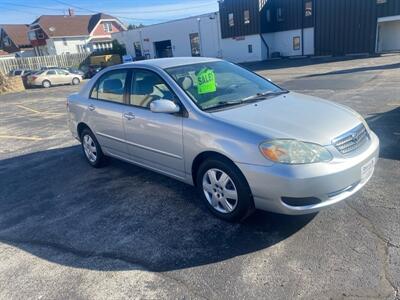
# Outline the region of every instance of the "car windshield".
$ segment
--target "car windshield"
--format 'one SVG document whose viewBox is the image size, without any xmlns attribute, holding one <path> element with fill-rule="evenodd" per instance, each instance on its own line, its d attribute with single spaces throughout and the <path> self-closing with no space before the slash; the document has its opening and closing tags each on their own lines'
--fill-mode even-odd
<svg viewBox="0 0 400 300">
<path fill-rule="evenodd" d="M 224 107 L 232 106 L 252 101 L 261 101 L 271 96 L 286 92 L 277 86 L 265 79 L 247 70 L 229 62 L 221 61 L 198 63 L 165 69 L 170 75 L 190 97 L 200 109 L 205 110 L 218 109 Z"/>
</svg>

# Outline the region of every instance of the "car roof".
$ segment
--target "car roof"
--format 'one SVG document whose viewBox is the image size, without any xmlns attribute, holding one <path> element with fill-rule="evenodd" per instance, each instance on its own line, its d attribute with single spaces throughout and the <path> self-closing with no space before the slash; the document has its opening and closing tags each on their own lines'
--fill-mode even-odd
<svg viewBox="0 0 400 300">
<path fill-rule="evenodd" d="M 124 64 L 125 66 L 128 65 L 147 65 L 156 67 L 164 69 L 172 67 L 182 66 L 192 64 L 210 62 L 221 61 L 220 59 L 204 57 L 174 57 L 172 58 L 165 58 L 153 59 L 137 61 Z"/>
</svg>

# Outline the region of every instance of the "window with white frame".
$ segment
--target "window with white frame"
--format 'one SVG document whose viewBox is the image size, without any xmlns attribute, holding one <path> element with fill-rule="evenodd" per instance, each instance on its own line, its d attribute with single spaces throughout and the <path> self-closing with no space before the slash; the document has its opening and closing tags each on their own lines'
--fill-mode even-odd
<svg viewBox="0 0 400 300">
<path fill-rule="evenodd" d="M 309 1 L 305 2 L 305 17 L 311 17 L 312 15 L 312 1 Z"/>
<path fill-rule="evenodd" d="M 230 27 L 233 27 L 234 25 L 234 15 L 233 13 L 229 13 L 228 16 L 228 22 Z"/>
<path fill-rule="evenodd" d="M 7 36 L 3 38 L 3 42 L 4 46 L 8 46 L 7 47 L 11 45 L 11 44 L 10 40 Z"/>
<path fill-rule="evenodd" d="M 39 31 L 37 34 L 37 38 L 40 39 L 44 39 L 45 37 L 43 33 L 44 32 Z"/>
<path fill-rule="evenodd" d="M 250 22 L 250 11 L 248 10 L 244 10 L 244 24 L 249 24 Z"/>
<path fill-rule="evenodd" d="M 104 31 L 108 33 L 112 32 L 112 23 L 110 22 L 104 22 L 103 25 Z"/>
<path fill-rule="evenodd" d="M 294 36 L 293 39 L 293 50 L 300 50 L 301 44 L 300 40 L 300 36 Z"/>
<path fill-rule="evenodd" d="M 34 31 L 29 31 L 28 33 L 28 37 L 30 41 L 36 40 L 36 32 Z"/>
<path fill-rule="evenodd" d="M 278 6 L 276 15 L 277 17 L 277 22 L 281 22 L 284 21 L 283 9 L 280 6 L 279 8 Z"/>
</svg>

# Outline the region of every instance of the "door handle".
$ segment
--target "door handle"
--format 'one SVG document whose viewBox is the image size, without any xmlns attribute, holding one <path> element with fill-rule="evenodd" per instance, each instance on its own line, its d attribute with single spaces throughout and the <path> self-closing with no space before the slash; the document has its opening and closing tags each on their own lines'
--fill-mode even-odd
<svg viewBox="0 0 400 300">
<path fill-rule="evenodd" d="M 90 104 L 88 107 L 88 108 L 90 111 L 94 111 L 96 109 L 94 105 Z"/>
<path fill-rule="evenodd" d="M 127 112 L 129 113 L 124 113 L 123 116 L 123 118 L 127 120 L 131 120 L 135 119 L 135 115 L 131 112 Z"/>
</svg>

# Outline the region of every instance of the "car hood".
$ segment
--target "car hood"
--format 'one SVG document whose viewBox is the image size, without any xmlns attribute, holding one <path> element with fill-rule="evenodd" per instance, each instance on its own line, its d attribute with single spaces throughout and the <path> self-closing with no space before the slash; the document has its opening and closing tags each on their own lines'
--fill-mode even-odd
<svg viewBox="0 0 400 300">
<path fill-rule="evenodd" d="M 291 92 L 290 93 L 271 98 L 255 103 L 234 107 L 224 110 L 212 112 L 212 115 L 216 118 L 259 134 L 267 139 L 276 138 L 285 138 L 296 139 L 326 145 L 331 144 L 332 139 L 355 127 L 363 121 L 360 115 L 347 107 L 318 98 Z"/>
</svg>

